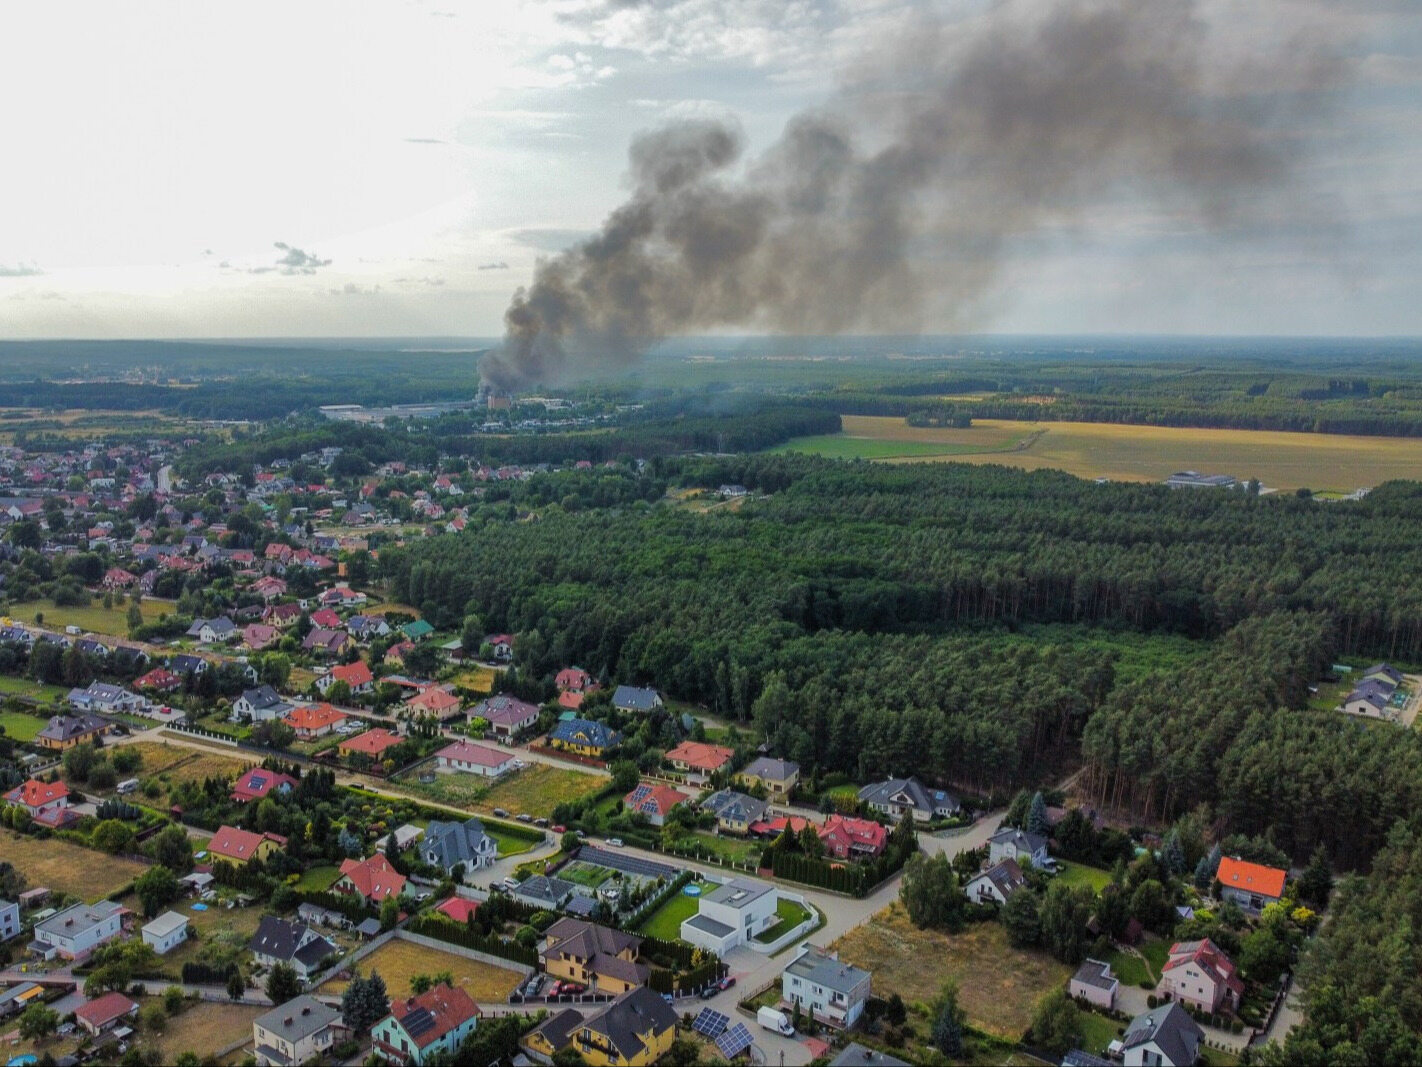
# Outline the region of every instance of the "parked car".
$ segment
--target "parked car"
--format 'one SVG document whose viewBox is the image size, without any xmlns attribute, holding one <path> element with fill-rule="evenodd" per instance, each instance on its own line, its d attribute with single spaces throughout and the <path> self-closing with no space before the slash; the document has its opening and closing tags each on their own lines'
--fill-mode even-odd
<svg viewBox="0 0 1422 1067">
<path fill-rule="evenodd" d="M 547 828 L 549 824 L 549 819 L 540 817 L 534 820 L 535 825 L 540 828 Z"/>
<path fill-rule="evenodd" d="M 614 837 L 607 839 L 606 843 L 608 846 L 618 848 L 623 847 L 624 843 L 621 838 Z"/>
<path fill-rule="evenodd" d="M 518 821 L 526 823 L 531 823 L 533 820 L 532 816 L 527 813 L 520 813 L 515 817 Z"/>
<path fill-rule="evenodd" d="M 717 987 L 723 991 L 728 990 L 736 985 L 736 978 L 731 975 L 727 975 L 717 983 Z"/>
<path fill-rule="evenodd" d="M 567 832 L 566 827 L 562 825 L 554 825 L 551 827 L 551 831 L 558 834 L 562 834 Z"/>
<path fill-rule="evenodd" d="M 713 998 L 718 995 L 721 991 L 718 983 L 713 983 L 702 990 L 699 997 L 704 1000 L 708 1000 Z"/>
<path fill-rule="evenodd" d="M 504 809 L 500 808 L 496 808 L 493 810 L 493 814 L 498 817 L 507 818 L 509 813 Z"/>
</svg>

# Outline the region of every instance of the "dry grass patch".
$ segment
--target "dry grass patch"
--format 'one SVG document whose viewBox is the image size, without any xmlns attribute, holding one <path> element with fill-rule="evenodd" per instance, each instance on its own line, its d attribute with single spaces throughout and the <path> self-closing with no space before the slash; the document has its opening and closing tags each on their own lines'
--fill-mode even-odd
<svg viewBox="0 0 1422 1067">
<path fill-rule="evenodd" d="M 258 1006 L 201 1001 L 169 1020 L 166 1032 L 161 1035 L 145 1035 L 142 1046 L 158 1051 L 161 1063 L 173 1063 L 179 1054 L 189 1050 L 204 1058 L 240 1040 L 251 1041 L 253 1021 L 267 1009 Z"/>
<path fill-rule="evenodd" d="M 454 680 L 455 685 L 473 692 L 486 694 L 491 692 L 496 673 L 492 668 L 479 665 L 462 671 Z"/>
<path fill-rule="evenodd" d="M 363 976 L 377 970 L 384 980 L 391 999 L 410 996 L 410 979 L 419 974 L 433 975 L 447 970 L 453 976 L 456 987 L 463 989 L 478 1003 L 504 1002 L 523 979 L 523 972 L 497 966 L 396 938 L 390 941 L 358 962 L 357 968 Z M 340 995 L 348 983 L 344 978 L 333 978 L 320 986 L 320 995 Z"/>
<path fill-rule="evenodd" d="M 126 858 L 110 856 L 61 839 L 41 840 L 4 831 L 0 835 L 0 855 L 24 873 L 31 887 L 47 887 L 55 892 L 76 896 L 90 902 L 103 898 L 133 880 L 146 869 L 146 865 Z"/>
<path fill-rule="evenodd" d="M 193 750 L 164 742 L 142 741 L 121 746 L 124 750 L 138 753 L 143 761 L 138 773 L 144 775 L 160 774 L 193 755 Z"/>
<path fill-rule="evenodd" d="M 884 997 L 896 992 L 907 1002 L 931 1002 L 948 979 L 958 983 L 960 1001 L 971 1023 L 1008 1039 L 1019 1039 L 1030 1023 L 1036 1005 L 1043 995 L 1065 984 L 1072 970 L 1044 953 L 1012 949 L 1002 926 L 994 922 L 971 924 L 959 935 L 915 928 L 900 904 L 895 903 L 834 943 L 842 959 L 873 972 L 875 993 Z"/>
</svg>

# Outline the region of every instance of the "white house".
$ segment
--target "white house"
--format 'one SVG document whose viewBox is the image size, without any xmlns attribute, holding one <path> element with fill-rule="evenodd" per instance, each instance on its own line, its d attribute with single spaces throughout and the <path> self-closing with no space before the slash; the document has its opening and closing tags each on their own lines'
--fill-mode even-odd
<svg viewBox="0 0 1422 1067">
<path fill-rule="evenodd" d="M 1008 827 L 1000 829 L 989 839 L 989 863 L 995 865 L 1010 858 L 1020 864 L 1024 861 L 1030 862 L 1036 868 L 1041 869 L 1049 867 L 1048 846 L 1046 838 L 1023 830 Z"/>
<path fill-rule="evenodd" d="M 983 871 L 967 882 L 964 888 L 965 894 L 974 903 L 991 903 L 1004 904 L 1010 896 L 1025 885 L 1025 878 L 1017 862 L 1012 859 L 1004 859 Z"/>
<path fill-rule="evenodd" d="M 863 787 L 858 794 L 860 800 L 873 811 L 898 822 L 905 812 L 911 812 L 916 821 L 927 822 L 956 815 L 961 809 L 961 802 L 950 793 L 925 786 L 914 777 L 904 779 L 892 778 Z"/>
<path fill-rule="evenodd" d="M 153 948 L 158 955 L 163 955 L 185 942 L 188 935 L 188 918 L 172 911 L 166 911 L 143 926 L 141 932 L 142 940 Z"/>
<path fill-rule="evenodd" d="M 817 1020 L 848 1029 L 855 1024 L 871 994 L 871 976 L 869 972 L 840 961 L 834 954 L 806 945 L 797 957 L 782 973 L 782 996 L 786 1001 L 812 1013 Z M 931 961 L 924 961 L 926 967 L 931 967 Z"/>
<path fill-rule="evenodd" d="M 340 1009 L 328 1006 L 310 995 L 302 995 L 276 1007 L 254 1020 L 252 1025 L 256 1060 L 260 1067 L 293 1067 L 316 1057 L 336 1044 L 342 1029 Z"/>
<path fill-rule="evenodd" d="M 1109 964 L 1088 957 L 1079 967 L 1070 980 L 1069 985 L 1069 995 L 1074 998 L 1081 999 L 1109 1011 L 1114 1009 L 1115 998 L 1119 987 L 1119 981 L 1113 974 Z"/>
<path fill-rule="evenodd" d="M 83 960 L 96 948 L 117 936 L 121 931 L 123 907 L 115 902 L 103 900 L 94 905 L 76 904 L 57 913 L 35 927 L 34 940 L 65 959 Z"/>
<path fill-rule="evenodd" d="M 7 941 L 19 935 L 21 931 L 20 911 L 18 903 L 0 899 L 0 942 Z"/>
<path fill-rule="evenodd" d="M 1133 1019 L 1121 1040 L 1122 1058 L 1125 1067 L 1191 1067 L 1197 1061 L 1204 1038 L 1203 1032 L 1177 1002 L 1171 1002 L 1159 1006 Z"/>
<path fill-rule="evenodd" d="M 746 879 L 734 879 L 700 898 L 698 914 L 683 921 L 680 931 L 682 940 L 721 955 L 744 943 L 777 923 L 778 893 L 772 885 Z"/>
<path fill-rule="evenodd" d="M 244 717 L 254 722 L 270 721 L 284 716 L 293 710 L 294 706 L 282 699 L 271 685 L 263 685 L 256 688 L 245 690 L 232 704 L 232 717 L 234 721 Z"/>
<path fill-rule="evenodd" d="M 448 771 L 470 773 L 488 777 L 497 777 L 512 769 L 515 757 L 509 752 L 464 741 L 458 741 L 439 750 L 436 754 L 437 769 Z"/>
<path fill-rule="evenodd" d="M 71 689 L 67 698 L 71 706 L 78 711 L 124 712 L 140 711 L 148 707 L 148 699 L 130 692 L 121 687 L 97 681 L 93 681 L 86 689 Z"/>
</svg>

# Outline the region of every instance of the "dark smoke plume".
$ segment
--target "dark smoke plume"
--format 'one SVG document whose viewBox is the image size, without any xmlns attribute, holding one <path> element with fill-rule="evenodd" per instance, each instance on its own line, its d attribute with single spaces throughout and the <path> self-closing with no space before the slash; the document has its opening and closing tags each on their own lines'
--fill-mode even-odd
<svg viewBox="0 0 1422 1067">
<path fill-rule="evenodd" d="M 779 143 L 743 168 L 741 132 L 721 122 L 687 121 L 639 136 L 630 149 L 632 195 L 591 239 L 538 264 L 532 285 L 518 291 L 505 315 L 505 343 L 480 364 L 485 381 L 502 390 L 564 380 L 634 360 L 651 344 L 668 335 L 729 326 L 800 334 L 913 329 L 926 296 L 962 315 L 987 293 L 1011 239 L 1076 219 L 1089 205 L 1148 195 L 1184 226 L 1213 228 L 1250 222 L 1263 196 L 1285 189 L 1299 145 L 1283 131 L 1322 95 L 1337 71 L 1326 53 L 1297 37 L 1274 59 L 1222 60 L 1192 0 L 1061 0 L 1036 17 L 1004 3 L 972 23 L 949 27 L 926 21 L 896 45 L 866 57 L 831 105 L 791 119 Z"/>
</svg>

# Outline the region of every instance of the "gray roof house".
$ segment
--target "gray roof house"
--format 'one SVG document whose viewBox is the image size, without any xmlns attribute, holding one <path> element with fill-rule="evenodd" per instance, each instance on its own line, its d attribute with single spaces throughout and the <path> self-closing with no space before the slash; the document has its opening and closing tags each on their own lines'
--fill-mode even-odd
<svg viewBox="0 0 1422 1067">
<path fill-rule="evenodd" d="M 558 878 L 536 875 L 527 879 L 511 892 L 516 899 L 532 906 L 548 910 L 559 910 L 573 894 L 576 888 L 575 884 Z"/>
<path fill-rule="evenodd" d="M 497 843 L 483 831 L 482 822 L 477 818 L 471 818 L 462 823 L 439 821 L 430 822 L 417 849 L 423 862 L 437 866 L 450 873 L 457 865 L 464 864 L 464 877 L 467 882 L 475 870 L 491 865 L 497 858 Z"/>
<path fill-rule="evenodd" d="M 94 680 L 84 689 L 74 688 L 69 691 L 67 698 L 72 707 L 80 711 L 95 711 L 112 712 L 141 710 L 147 706 L 148 702 L 144 697 L 131 693 L 119 686 Z"/>
<path fill-rule="evenodd" d="M 1020 863 L 1026 861 L 1038 868 L 1050 867 L 1047 839 L 1039 835 L 1020 829 L 1009 827 L 1002 827 L 989 840 L 989 861 L 994 864 L 1010 858 Z"/>
<path fill-rule="evenodd" d="M 614 692 L 612 699 L 612 705 L 620 710 L 636 712 L 648 712 L 663 706 L 663 701 L 656 689 L 619 685 Z"/>
<path fill-rule="evenodd" d="M 957 814 L 961 809 L 960 801 L 949 792 L 927 788 L 914 777 L 904 778 L 893 778 L 866 786 L 859 791 L 859 799 L 876 812 L 897 820 L 907 811 L 911 811 L 916 821 L 930 821 L 935 818 L 944 818 Z"/>
<path fill-rule="evenodd" d="M 301 978 L 311 977 L 328 957 L 338 952 L 337 946 L 302 923 L 264 915 L 248 947 L 258 962 L 271 967 L 280 962 L 290 964 Z"/>
<path fill-rule="evenodd" d="M 994 864 L 971 879 L 964 885 L 964 892 L 972 902 L 1005 904 L 1008 898 L 1025 885 L 1025 878 L 1016 860 L 1008 858 Z"/>
<path fill-rule="evenodd" d="M 699 804 L 700 810 L 714 814 L 722 828 L 744 833 L 750 824 L 761 820 L 768 810 L 768 804 L 751 796 L 731 790 L 721 790 L 708 797 Z"/>
<path fill-rule="evenodd" d="M 909 1067 L 908 1062 L 883 1052 L 852 1042 L 843 1049 L 830 1063 L 830 1067 Z"/>
<path fill-rule="evenodd" d="M 234 720 L 244 716 L 254 721 L 268 721 L 282 717 L 292 710 L 293 706 L 282 699 L 271 685 L 262 685 L 245 691 L 234 701 L 232 708 L 232 716 Z"/>
<path fill-rule="evenodd" d="M 837 956 L 807 945 L 782 974 L 782 995 L 787 1002 L 800 1004 L 802 1008 L 813 1012 L 816 1017 L 847 1029 L 852 1027 L 858 1019 L 871 993 L 871 973 L 839 960 Z"/>
<path fill-rule="evenodd" d="M 1123 1061 L 1126 1067 L 1192 1067 L 1199 1055 L 1204 1036 L 1203 1032 L 1177 1002 L 1172 1002 L 1157 1007 L 1135 1018 L 1130 1022 L 1122 1039 Z"/>
<path fill-rule="evenodd" d="M 288 1067 L 305 1062 L 328 1049 L 335 1043 L 335 1031 L 341 1027 L 341 1012 L 309 995 L 302 995 L 284 1003 L 257 1017 L 252 1023 L 256 1060 L 261 1067 Z"/>
</svg>

